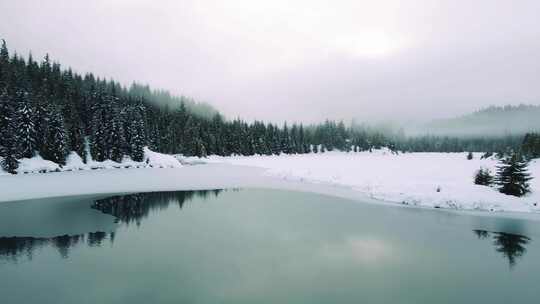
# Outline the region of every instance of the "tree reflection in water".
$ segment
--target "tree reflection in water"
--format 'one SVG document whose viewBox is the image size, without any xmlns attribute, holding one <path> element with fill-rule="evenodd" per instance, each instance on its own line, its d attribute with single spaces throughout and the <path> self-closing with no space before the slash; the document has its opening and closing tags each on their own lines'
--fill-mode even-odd
<svg viewBox="0 0 540 304">
<path fill-rule="evenodd" d="M 182 208 L 186 202 L 195 197 L 200 197 L 204 198 L 210 195 L 217 196 L 222 190 L 211 190 L 207 191 L 188 191 L 144 193 L 111 197 L 95 201 L 91 207 L 104 213 L 112 215 L 116 217 L 117 221 L 128 224 L 134 222 L 139 226 L 143 218 L 147 218 L 152 210 L 161 210 L 166 208 L 171 204 L 175 204 Z M 114 232 L 107 233 L 100 231 L 85 234 L 69 235 L 64 235 L 46 238 L 44 237 L 0 237 L 0 259 L 8 259 L 16 261 L 21 257 L 24 256 L 31 260 L 36 250 L 49 246 L 56 248 L 62 258 L 69 258 L 69 254 L 71 249 L 77 246 L 85 244 L 90 247 L 100 247 L 107 238 L 113 244 L 115 236 Z"/>
<path fill-rule="evenodd" d="M 212 194 L 216 197 L 223 190 L 208 190 L 206 191 L 187 191 L 165 192 L 143 193 L 128 195 L 116 196 L 95 201 L 91 208 L 95 209 L 107 214 L 113 215 L 118 221 L 129 224 L 134 223 L 140 225 L 142 220 L 148 217 L 151 211 L 164 209 L 168 207 L 172 204 L 177 204 L 181 209 L 185 203 L 195 197 L 205 198 Z"/>
<path fill-rule="evenodd" d="M 70 249 L 80 244 L 86 243 L 89 246 L 100 246 L 107 237 L 112 241 L 114 237 L 114 233 L 98 232 L 74 235 L 64 235 L 47 238 L 37 237 L 0 237 L 0 258 L 4 258 L 14 260 L 18 260 L 21 256 L 25 256 L 30 260 L 31 260 L 36 250 L 48 246 L 55 247 L 62 258 L 68 258 Z"/>
<path fill-rule="evenodd" d="M 472 230 L 479 239 L 486 239 L 492 236 L 493 240 L 493 244 L 495 247 L 496 251 L 501 253 L 508 261 L 510 268 L 512 268 L 516 265 L 517 259 L 523 257 L 526 252 L 526 245 L 532 240 L 527 237 L 522 235 L 506 233 L 502 232 L 492 232 L 484 230 Z"/>
</svg>

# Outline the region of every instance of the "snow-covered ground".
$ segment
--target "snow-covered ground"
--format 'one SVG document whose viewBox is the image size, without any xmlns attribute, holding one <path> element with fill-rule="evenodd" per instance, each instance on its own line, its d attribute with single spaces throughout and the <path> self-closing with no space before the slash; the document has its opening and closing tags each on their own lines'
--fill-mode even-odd
<svg viewBox="0 0 540 304">
<path fill-rule="evenodd" d="M 145 162 L 137 163 L 127 159 L 121 163 L 108 162 L 84 164 L 77 155 L 71 155 L 67 165 L 58 172 L 47 174 L 24 174 L 0 176 L 0 202 L 4 201 L 51 197 L 157 191 L 215 189 L 220 188 L 272 188 L 313 192 L 372 202 L 389 202 L 403 205 L 463 210 L 507 211 L 522 212 L 540 212 L 540 162 L 536 160 L 530 163 L 529 170 L 534 178 L 531 182 L 532 193 L 522 198 L 504 195 L 492 188 L 472 184 L 475 171 L 482 167 L 495 171 L 497 159 L 480 159 L 480 154 L 475 154 L 474 160 L 467 160 L 466 153 L 409 153 L 396 155 L 385 150 L 358 153 L 328 152 L 323 154 L 235 157 L 179 158 L 185 164 L 197 164 L 183 167 L 175 157 L 146 150 Z M 55 164 L 35 158 L 20 162 L 27 172 L 50 171 L 56 171 Z M 97 168 L 120 168 L 123 170 L 89 170 Z"/>
<path fill-rule="evenodd" d="M 19 160 L 19 166 L 17 170 L 18 174 L 37 173 L 42 173 L 68 171 L 105 169 L 136 168 L 144 168 L 148 167 L 157 168 L 178 168 L 182 166 L 181 164 L 174 156 L 158 153 L 146 148 L 144 150 L 144 158 L 142 162 L 138 162 L 134 161 L 128 157 L 125 157 L 122 162 L 115 162 L 111 160 L 107 160 L 100 162 L 89 159 L 86 164 L 76 152 L 71 152 L 66 159 L 66 165 L 60 166 L 52 161 L 44 160 L 41 156 L 37 155 L 31 158 L 24 158 Z M 0 175 L 8 174 L 0 169 Z"/>
<path fill-rule="evenodd" d="M 505 195 L 490 187 L 474 185 L 473 180 L 475 172 L 482 167 L 490 169 L 493 173 L 496 171 L 497 159 L 480 159 L 481 153 L 474 154 L 474 160 L 467 160 L 467 153 L 407 153 L 397 155 L 385 150 L 355 153 L 331 152 L 321 154 L 236 157 L 211 157 L 206 161 L 258 167 L 267 169 L 267 174 L 288 180 L 337 185 L 351 188 L 372 198 L 401 204 L 440 208 L 475 210 L 531 212 L 540 212 L 540 163 L 534 159 L 530 164 L 529 169 L 535 179 L 531 181 L 532 193 L 522 198 Z"/>
</svg>

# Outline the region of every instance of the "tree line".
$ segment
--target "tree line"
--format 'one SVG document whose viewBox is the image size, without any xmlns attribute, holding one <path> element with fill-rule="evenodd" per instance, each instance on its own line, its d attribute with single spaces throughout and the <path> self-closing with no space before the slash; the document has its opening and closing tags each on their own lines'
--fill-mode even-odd
<svg viewBox="0 0 540 304">
<path fill-rule="evenodd" d="M 199 104 L 188 98 L 172 96 L 165 91 L 152 91 L 149 87 L 136 84 L 125 87 L 114 81 L 100 78 L 90 73 L 81 75 L 69 69 L 63 69 L 59 63 L 51 61 L 48 55 L 38 62 L 30 54 L 26 59 L 17 54 L 10 55 L 6 44 L 3 40 L 0 49 L 0 154 L 3 169 L 15 174 L 20 158 L 30 158 L 38 154 L 63 166 L 69 153 L 74 150 L 85 161 L 90 160 L 101 161 L 109 159 L 118 162 L 127 156 L 136 161 L 143 161 L 145 145 L 158 152 L 191 156 L 222 155 L 273 155 L 283 153 L 321 153 L 334 150 L 349 151 L 363 151 L 385 147 L 395 151 L 430 151 L 445 152 L 474 151 L 496 151 L 521 142 L 522 138 L 509 138 L 466 139 L 442 137 L 406 137 L 386 134 L 370 129 L 328 120 L 320 124 L 306 125 L 297 123 L 281 125 L 259 121 L 247 122 L 240 119 L 229 120 L 207 105 Z"/>
<path fill-rule="evenodd" d="M 147 87 L 135 84 L 127 88 L 112 80 L 101 79 L 89 73 L 82 76 L 69 69 L 62 69 L 59 63 L 52 62 L 48 55 L 38 63 L 30 54 L 26 59 L 16 54 L 10 55 L 4 40 L 0 48 L 0 152 L 3 169 L 15 174 L 19 159 L 32 157 L 37 154 L 63 166 L 70 151 L 78 153 L 85 161 L 91 157 L 95 161 L 111 160 L 120 161 L 127 156 L 138 162 L 143 159 L 143 147 L 147 146 L 158 152 L 196 156 L 241 154 L 239 155 L 322 152 L 334 150 L 364 150 L 390 145 L 384 137 L 376 134 L 352 130 L 340 122 L 327 121 L 321 124 L 306 126 L 301 124 L 281 125 L 256 121 L 249 123 L 240 119 L 228 120 L 210 109 L 197 111 L 194 101 L 173 97 L 162 91 L 152 91 Z"/>
</svg>

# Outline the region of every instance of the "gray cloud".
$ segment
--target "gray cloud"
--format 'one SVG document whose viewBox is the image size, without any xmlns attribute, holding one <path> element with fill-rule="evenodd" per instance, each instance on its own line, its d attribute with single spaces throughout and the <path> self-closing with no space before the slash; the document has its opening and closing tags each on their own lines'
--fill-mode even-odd
<svg viewBox="0 0 540 304">
<path fill-rule="evenodd" d="M 80 72 L 91 72 L 129 84 L 134 80 L 209 102 L 230 116 L 275 120 L 315 121 L 326 118 L 345 119 L 356 117 L 364 119 L 414 119 L 452 116 L 493 104 L 540 103 L 540 21 L 537 15 L 540 10 L 540 2 L 535 0 L 510 1 L 500 0 L 453 1 L 449 0 L 385 1 L 288 1 L 134 0 L 108 0 L 84 1 L 62 0 L 37 1 L 23 0 L 0 0 L 0 36 L 7 40 L 11 48 L 25 54 L 31 49 L 36 57 L 48 52 L 56 59 Z"/>
</svg>

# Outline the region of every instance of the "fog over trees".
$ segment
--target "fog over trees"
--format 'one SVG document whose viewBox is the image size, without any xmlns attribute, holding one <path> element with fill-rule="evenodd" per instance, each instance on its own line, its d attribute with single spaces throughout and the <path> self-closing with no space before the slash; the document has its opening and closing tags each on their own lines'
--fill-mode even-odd
<svg viewBox="0 0 540 304">
<path fill-rule="evenodd" d="M 26 59 L 17 54 L 10 55 L 6 43 L 2 42 L 0 53 L 0 152 L 3 169 L 15 174 L 19 158 L 30 158 L 38 154 L 44 158 L 63 165 L 70 151 L 76 152 L 85 160 L 89 158 L 99 161 L 107 160 L 120 161 L 127 156 L 138 162 L 142 160 L 145 145 L 158 152 L 191 156 L 222 155 L 268 155 L 284 153 L 315 153 L 335 150 L 348 151 L 365 151 L 388 146 L 392 151 L 434 151 L 451 152 L 474 151 L 503 151 L 509 148 L 520 148 L 524 134 L 495 137 L 480 136 L 461 138 L 456 136 L 428 135 L 408 137 L 401 131 L 389 132 L 356 123 L 348 124 L 327 120 L 318 124 L 285 123 L 281 125 L 259 121 L 248 122 L 239 118 L 231 120 L 224 117 L 214 109 L 185 97 L 175 97 L 164 91 L 154 91 L 147 86 L 135 84 L 127 88 L 112 80 L 101 79 L 92 74 L 80 75 L 69 69 L 63 69 L 59 63 L 51 61 L 48 55 L 38 62 L 30 55 Z"/>
</svg>

